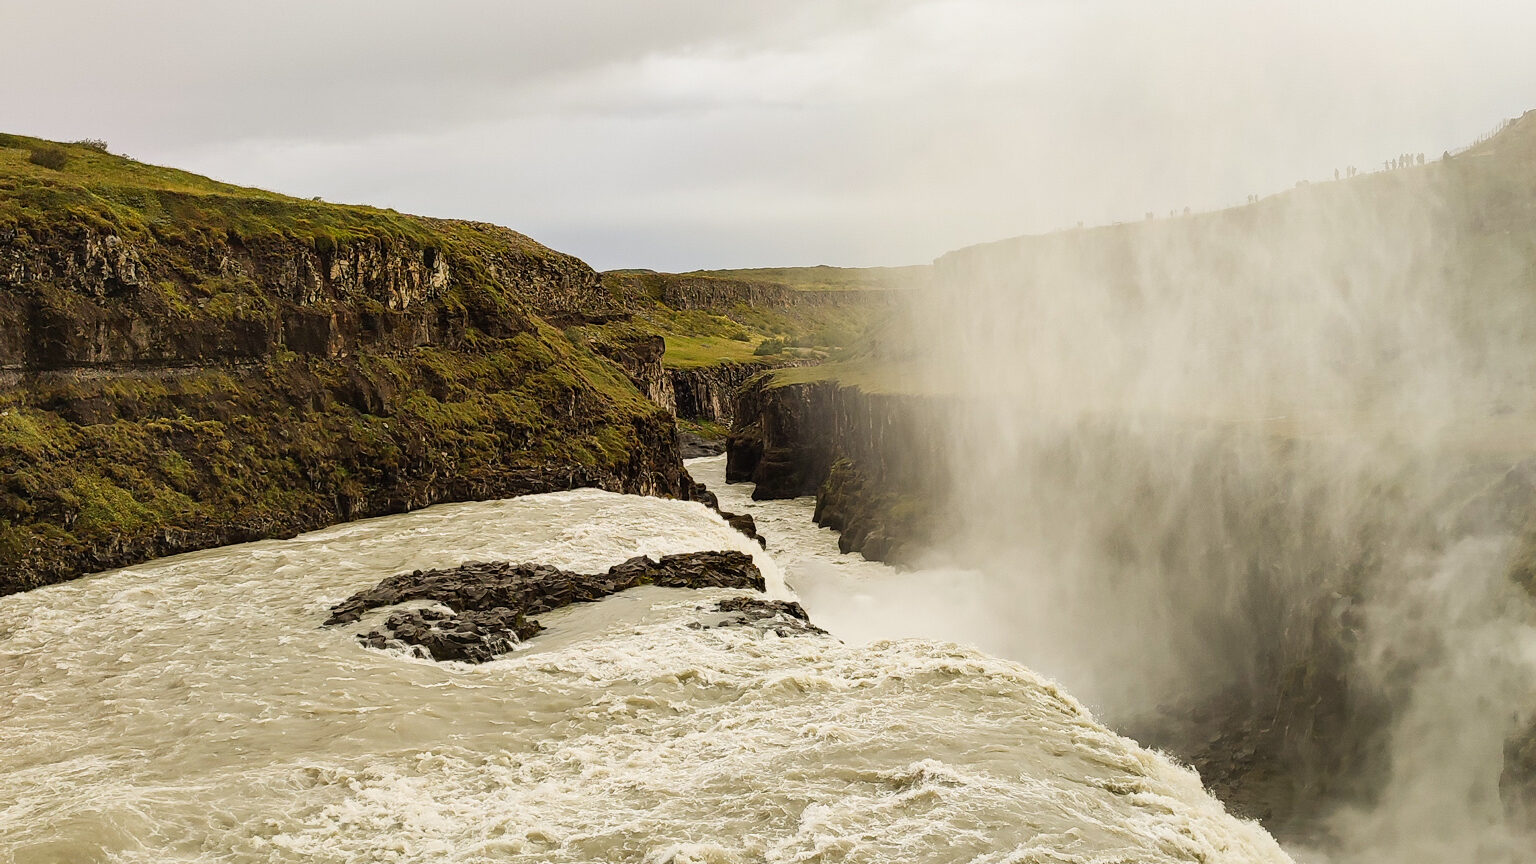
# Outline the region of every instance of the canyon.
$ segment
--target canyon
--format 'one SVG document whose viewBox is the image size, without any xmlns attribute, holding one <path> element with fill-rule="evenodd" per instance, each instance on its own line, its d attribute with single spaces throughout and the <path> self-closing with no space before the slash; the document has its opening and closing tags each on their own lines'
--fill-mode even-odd
<svg viewBox="0 0 1536 864">
<path fill-rule="evenodd" d="M 506 228 L 275 196 L 75 147 L 64 170 L 25 161 L 26 140 L 0 150 L 0 468 L 0 594 L 17 592 L 151 559 L 461 501 L 489 501 L 584 487 L 717 504 L 681 461 L 724 447 L 727 482 L 751 482 L 758 502 L 815 496 L 814 522 L 837 531 L 839 550 L 913 570 L 974 569 L 988 603 L 1013 616 L 997 639 L 1005 655 L 1064 681 L 1113 726 L 1190 764 L 1226 806 L 1298 844 L 1380 836 L 1426 800 L 1446 815 L 1445 839 L 1492 823 L 1499 838 L 1532 819 L 1536 737 L 1520 655 L 1536 546 L 1529 360 L 1536 251 L 1536 115 L 1527 115 L 1490 140 L 1436 163 L 1298 189 L 1226 211 L 1021 238 L 954 251 L 929 266 L 850 277 L 834 268 L 701 273 L 601 272 Z M 414 642 L 442 659 L 493 660 L 537 627 L 498 607 L 466 615 L 407 609 L 360 638 L 373 649 Z M 1473 643 L 1461 633 L 1488 634 L 1509 667 L 1480 724 L 1463 715 L 1477 700 L 1439 680 Z M 1461 734 L 1482 749 L 1464 761 L 1474 795 L 1454 801 L 1409 767 L 1446 768 L 1403 747 Z M 751 515 L 729 523 L 756 538 Z"/>
</svg>

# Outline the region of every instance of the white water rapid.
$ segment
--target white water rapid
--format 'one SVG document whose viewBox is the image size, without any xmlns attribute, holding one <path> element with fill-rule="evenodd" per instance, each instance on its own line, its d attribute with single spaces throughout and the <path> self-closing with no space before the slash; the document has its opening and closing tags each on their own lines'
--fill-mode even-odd
<svg viewBox="0 0 1536 864">
<path fill-rule="evenodd" d="M 1101 727 L 1067 694 L 1022 667 L 957 644 L 924 640 L 869 641 L 883 628 L 849 612 L 817 621 L 845 638 L 765 636 L 748 628 L 690 629 L 701 603 L 729 593 L 647 588 L 539 617 L 549 629 L 506 658 L 483 665 L 442 664 L 359 647 L 349 629 L 319 627 L 329 605 L 398 571 L 478 560 L 540 561 L 590 573 L 631 556 L 726 548 L 753 551 L 774 592 L 788 593 L 776 562 L 700 505 L 585 491 L 450 506 L 334 527 L 285 541 L 266 541 L 176 557 L 0 599 L 0 861 L 7 862 L 740 862 L 1284 862 L 1287 857 L 1258 826 L 1229 817 L 1193 774 Z M 836 555 L 834 535 L 811 528 L 803 501 L 753 508 L 788 569 L 807 577 L 809 599 L 838 579 L 847 598 L 877 590 L 858 586 L 876 565 Z M 695 467 L 707 480 L 720 459 Z M 872 600 L 868 617 L 891 614 Z"/>
</svg>

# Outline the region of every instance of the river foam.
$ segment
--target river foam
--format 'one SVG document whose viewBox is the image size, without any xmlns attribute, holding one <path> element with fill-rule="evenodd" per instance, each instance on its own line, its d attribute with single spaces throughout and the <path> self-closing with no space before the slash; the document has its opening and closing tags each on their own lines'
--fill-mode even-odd
<svg viewBox="0 0 1536 864">
<path fill-rule="evenodd" d="M 478 666 L 440 664 L 357 646 L 349 631 L 318 626 L 330 604 L 397 571 L 479 560 L 541 561 L 576 570 L 598 570 L 634 555 L 731 548 L 752 552 L 777 593 L 788 594 L 776 561 L 699 505 L 584 490 L 495 502 L 447 505 L 303 535 L 182 556 L 0 599 L 0 861 L 635 862 L 969 861 L 973 862 L 1286 861 L 1261 828 L 1229 817 L 1189 772 L 1103 728 L 1070 696 L 1022 667 L 952 643 L 914 639 L 847 644 L 830 637 L 779 638 L 749 629 L 691 629 L 700 605 L 735 592 L 647 588 L 540 617 L 550 629 L 507 658 Z"/>
</svg>

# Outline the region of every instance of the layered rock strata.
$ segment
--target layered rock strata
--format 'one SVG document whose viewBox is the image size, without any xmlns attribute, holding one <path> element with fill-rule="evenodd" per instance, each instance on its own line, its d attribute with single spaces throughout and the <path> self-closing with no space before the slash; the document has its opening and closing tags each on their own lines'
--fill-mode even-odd
<svg viewBox="0 0 1536 864">
<path fill-rule="evenodd" d="M 929 539 L 942 504 L 946 441 L 935 425 L 925 421 L 929 397 L 871 393 L 830 380 L 777 386 L 769 375 L 750 380 L 738 395 L 738 416 L 727 443 L 727 481 L 756 483 L 753 499 L 764 500 L 817 495 L 816 523 L 842 531 L 839 543 L 844 552 L 859 551 L 870 559 L 901 563 Z"/>
<path fill-rule="evenodd" d="M 639 392 L 617 365 L 549 323 L 623 313 L 592 268 L 505 228 L 287 198 L 74 147 L 60 172 L 27 164 L 24 150 L 1 149 L 0 202 L 0 595 L 187 550 L 309 531 L 335 522 L 410 510 L 438 503 L 594 486 L 621 492 L 688 497 L 696 490 L 683 471 L 671 415 Z"/>
</svg>

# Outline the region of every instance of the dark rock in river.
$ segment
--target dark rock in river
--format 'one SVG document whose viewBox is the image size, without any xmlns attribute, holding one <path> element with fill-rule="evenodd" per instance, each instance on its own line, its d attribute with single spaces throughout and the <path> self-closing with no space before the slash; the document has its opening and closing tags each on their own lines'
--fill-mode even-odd
<svg viewBox="0 0 1536 864">
<path fill-rule="evenodd" d="M 384 625 L 390 636 L 378 630 L 358 638 L 365 645 L 376 648 L 385 648 L 390 638 L 424 648 L 434 660 L 457 660 L 474 663 L 485 662 L 511 650 L 516 643 L 532 637 L 543 629 L 539 623 L 509 609 L 499 608 L 483 611 L 469 611 L 454 615 L 435 609 L 406 610 L 390 616 Z"/>
<path fill-rule="evenodd" d="M 702 503 L 719 514 L 733 529 L 758 542 L 761 547 L 766 548 L 766 540 L 757 531 L 754 518 L 747 514 L 734 514 L 720 509 L 717 496 L 708 489 L 706 485 L 695 481 L 684 472 L 684 494 L 682 495 L 685 499 Z"/>
<path fill-rule="evenodd" d="M 453 568 L 395 575 L 333 607 L 327 626 L 357 622 L 366 611 L 414 600 L 432 600 L 447 606 L 453 614 L 431 609 L 409 610 L 390 616 L 383 629 L 358 638 L 367 646 L 383 648 L 391 639 L 421 647 L 435 659 L 486 662 L 544 628 L 530 616 L 579 602 L 589 602 L 640 585 L 686 588 L 728 588 L 764 590 L 764 579 L 749 555 L 739 552 L 698 552 L 667 556 L 656 562 L 642 555 L 610 568 L 605 574 L 585 575 L 548 566 L 499 562 L 466 564 Z"/>
<path fill-rule="evenodd" d="M 693 433 L 684 431 L 679 433 L 679 442 L 681 457 L 685 459 L 716 456 L 725 452 L 725 441 L 721 439 L 708 439 Z"/>
<path fill-rule="evenodd" d="M 749 514 L 736 514 L 720 510 L 720 514 L 731 527 L 749 538 L 757 541 L 761 547 L 766 548 L 766 539 L 759 534 L 757 530 L 754 517 Z"/>
<path fill-rule="evenodd" d="M 683 493 L 680 497 L 686 500 L 702 503 L 710 509 L 719 512 L 719 506 L 717 496 L 707 488 L 705 484 L 694 481 L 684 470 L 683 481 Z"/>
<path fill-rule="evenodd" d="M 708 629 L 724 627 L 750 627 L 761 632 L 772 632 L 781 637 L 809 635 L 829 635 L 826 631 L 810 623 L 808 616 L 798 602 L 766 600 L 749 597 L 730 597 L 717 602 L 703 620 L 689 624 L 695 629 Z"/>
</svg>

